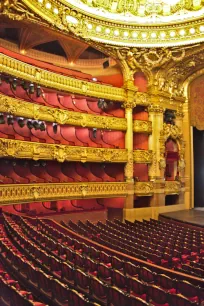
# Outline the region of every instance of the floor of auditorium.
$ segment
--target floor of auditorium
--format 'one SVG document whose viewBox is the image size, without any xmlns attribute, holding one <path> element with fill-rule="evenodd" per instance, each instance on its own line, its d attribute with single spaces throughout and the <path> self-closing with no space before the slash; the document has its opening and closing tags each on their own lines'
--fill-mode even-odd
<svg viewBox="0 0 204 306">
<path fill-rule="evenodd" d="M 173 212 L 160 214 L 158 218 L 162 220 L 169 219 L 191 225 L 197 227 L 203 228 L 204 231 L 204 208 L 193 208 L 195 209 L 188 210 L 184 210 Z"/>
</svg>

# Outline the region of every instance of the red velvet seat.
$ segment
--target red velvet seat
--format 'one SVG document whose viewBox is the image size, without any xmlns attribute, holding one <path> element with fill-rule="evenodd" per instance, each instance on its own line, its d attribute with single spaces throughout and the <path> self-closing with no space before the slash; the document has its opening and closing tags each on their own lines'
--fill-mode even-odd
<svg viewBox="0 0 204 306">
<path fill-rule="evenodd" d="M 140 298 L 141 298 L 141 299 L 146 301 L 147 297 L 147 285 L 146 285 L 142 282 L 136 278 L 130 278 L 129 280 L 130 292 L 131 294 Z"/>
<path fill-rule="evenodd" d="M 109 288 L 107 284 L 105 284 L 101 281 L 95 277 L 91 277 L 90 280 L 90 294 L 92 298 L 98 302 L 103 305 L 107 305 L 108 294 L 108 290 Z"/>
<path fill-rule="evenodd" d="M 98 266 L 98 277 L 103 281 L 109 284 L 111 284 L 112 273 L 112 269 L 111 268 L 106 266 L 105 264 L 101 263 L 99 263 Z"/>
<path fill-rule="evenodd" d="M 129 283 L 129 278 L 119 271 L 115 270 L 113 270 L 112 273 L 112 284 L 117 287 L 123 290 L 124 291 L 128 292 L 130 288 Z"/>
<path fill-rule="evenodd" d="M 150 303 L 155 306 L 169 306 L 170 304 L 168 302 L 168 295 L 165 291 L 158 287 L 154 285 L 148 285 L 147 292 Z"/>
<path fill-rule="evenodd" d="M 199 289 L 201 288 L 196 287 L 192 284 L 184 280 L 178 280 L 177 283 L 177 289 L 178 293 L 180 293 L 186 297 L 191 301 L 194 302 L 199 302 Z"/>
<path fill-rule="evenodd" d="M 149 269 L 145 267 L 140 267 L 139 272 L 139 276 L 140 280 L 141 280 L 147 283 L 154 283 L 155 281 L 156 275 L 157 274 L 153 272 Z"/>
<path fill-rule="evenodd" d="M 69 290 L 67 286 L 59 281 L 60 280 L 54 279 L 52 281 L 52 288 L 53 302 L 60 306 L 69 306 Z"/>
<path fill-rule="evenodd" d="M 156 279 L 156 284 L 162 288 L 164 290 L 171 293 L 171 294 L 175 294 L 176 292 L 176 280 L 175 280 L 164 274 L 157 274 Z"/>
<path fill-rule="evenodd" d="M 62 280 L 63 280 L 67 283 L 73 286 L 74 285 L 75 277 L 75 271 L 74 267 L 67 263 L 68 262 L 64 262 L 62 263 L 61 264 L 61 269 L 62 273 L 61 276 Z"/>
<path fill-rule="evenodd" d="M 170 295 L 169 296 L 169 304 L 175 306 L 195 306 L 200 304 L 193 302 L 192 302 L 181 294 L 172 294 Z"/>
<path fill-rule="evenodd" d="M 90 276 L 79 269 L 76 269 L 75 272 L 75 288 L 80 291 L 84 293 L 89 293 L 90 281 Z"/>
</svg>

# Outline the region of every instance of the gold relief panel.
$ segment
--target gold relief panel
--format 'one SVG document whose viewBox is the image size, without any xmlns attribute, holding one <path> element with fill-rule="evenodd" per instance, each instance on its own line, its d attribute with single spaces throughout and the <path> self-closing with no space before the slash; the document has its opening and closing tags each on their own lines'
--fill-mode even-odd
<svg viewBox="0 0 204 306">
<path fill-rule="evenodd" d="M 144 163 L 148 164 L 152 163 L 153 159 L 153 154 L 151 150 L 134 150 L 133 153 L 133 159 L 134 163 Z"/>
<path fill-rule="evenodd" d="M 154 191 L 154 189 L 153 182 L 135 182 L 134 187 L 134 193 L 138 196 L 149 196 L 153 195 Z"/>
<path fill-rule="evenodd" d="M 117 162 L 123 163 L 127 162 L 127 149 L 115 149 L 99 148 L 87 147 L 71 146 L 39 143 L 0 138 L 0 157 L 24 158 L 37 160 L 41 159 L 50 160 L 56 160 L 60 162 L 69 161 L 94 162 Z"/>
<path fill-rule="evenodd" d="M 7 73 L 14 76 L 33 82 L 37 83 L 44 86 L 58 90 L 89 96 L 100 98 L 109 99 L 113 101 L 117 101 L 122 102 L 126 98 L 124 89 L 106 85 L 102 85 L 94 82 L 90 82 L 77 79 L 66 76 L 49 71 L 27 64 L 3 54 L 0 54 L 0 68 L 1 72 Z"/>
<path fill-rule="evenodd" d="M 59 183 L 53 184 L 49 183 L 45 184 L 16 184 L 0 185 L 0 205 L 14 204 L 21 203 L 25 203 L 35 201 L 51 201 L 71 199 L 90 198 L 96 198 L 125 197 L 127 193 L 127 184 L 124 182 L 114 182 L 108 183 L 104 182 L 100 183 L 94 182 L 89 183 L 85 182 L 83 183 Z"/>
<path fill-rule="evenodd" d="M 133 132 L 138 133 L 146 133 L 151 134 L 152 132 L 152 122 L 150 121 L 138 120 L 134 120 L 133 123 Z"/>
<path fill-rule="evenodd" d="M 166 181 L 165 184 L 165 194 L 169 194 L 167 195 L 174 194 L 179 194 L 181 191 L 181 183 L 178 181 Z"/>
<path fill-rule="evenodd" d="M 106 129 L 125 131 L 127 128 L 127 120 L 124 118 L 120 118 L 96 115 L 77 112 L 65 110 L 60 109 L 51 107 L 43 106 L 36 104 L 20 100 L 0 94 L 0 112 L 7 112 L 12 114 L 16 116 L 22 116 L 28 118 L 32 118 L 38 120 L 43 120 L 51 122 L 56 122 L 60 124 L 65 124 L 77 126 Z"/>
</svg>

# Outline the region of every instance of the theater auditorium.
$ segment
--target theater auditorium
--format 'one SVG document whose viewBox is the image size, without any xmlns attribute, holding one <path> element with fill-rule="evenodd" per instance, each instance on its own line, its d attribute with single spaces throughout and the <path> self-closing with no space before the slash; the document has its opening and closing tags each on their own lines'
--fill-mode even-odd
<svg viewBox="0 0 204 306">
<path fill-rule="evenodd" d="M 0 0 L 0 306 L 202 306 L 204 302 L 204 0 Z"/>
</svg>

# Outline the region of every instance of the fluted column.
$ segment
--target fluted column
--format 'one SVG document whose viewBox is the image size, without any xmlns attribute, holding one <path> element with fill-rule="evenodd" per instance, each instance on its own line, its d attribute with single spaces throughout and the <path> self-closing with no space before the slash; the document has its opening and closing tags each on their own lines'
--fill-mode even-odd
<svg viewBox="0 0 204 306">
<path fill-rule="evenodd" d="M 160 134 L 163 128 L 163 118 L 164 108 L 159 105 L 152 104 L 148 108 L 149 115 L 149 119 L 152 123 L 152 133 L 149 137 L 149 150 L 153 150 L 153 161 L 151 165 L 149 165 L 149 180 L 153 181 L 154 183 L 154 188 L 156 192 L 154 195 L 151 199 L 151 201 L 150 205 L 153 206 L 160 206 L 164 205 L 164 201 L 165 201 L 163 189 L 164 187 L 164 174 L 165 164 L 166 166 L 165 160 L 161 153 L 164 149 L 163 145 L 160 140 L 161 137 Z"/>
<path fill-rule="evenodd" d="M 160 153 L 161 148 L 160 137 L 160 133 L 163 128 L 163 114 L 164 110 L 161 106 L 157 105 L 150 105 L 148 108 L 149 115 L 149 119 L 152 123 L 152 133 L 149 137 L 149 150 L 153 150 L 153 162 L 149 167 L 149 176 L 150 180 L 158 180 L 163 179 L 161 172 L 162 165 L 163 161 L 161 158 L 161 151 Z"/>
<path fill-rule="evenodd" d="M 134 188 L 133 169 L 133 112 L 132 108 L 128 108 L 125 108 L 125 115 L 127 122 L 127 129 L 125 137 L 125 148 L 127 149 L 128 153 L 128 158 L 127 162 L 125 166 L 125 177 L 126 181 L 128 184 L 128 195 L 126 199 L 125 209 L 126 208 L 133 208 L 134 204 Z"/>
</svg>

